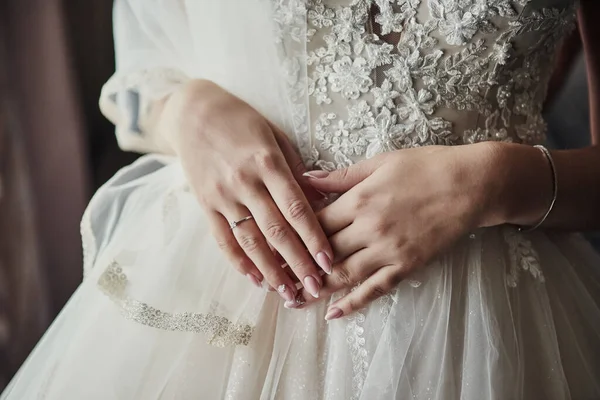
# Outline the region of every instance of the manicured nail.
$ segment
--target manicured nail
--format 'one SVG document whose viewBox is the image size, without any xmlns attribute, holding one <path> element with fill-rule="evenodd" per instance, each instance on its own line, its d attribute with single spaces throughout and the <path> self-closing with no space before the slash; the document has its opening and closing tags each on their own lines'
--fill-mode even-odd
<svg viewBox="0 0 600 400">
<path fill-rule="evenodd" d="M 285 308 L 290 309 L 294 309 L 299 307 L 305 304 L 306 302 L 303 297 L 301 293 L 298 293 L 294 300 L 289 301 L 285 301 L 284 306 Z"/>
<path fill-rule="evenodd" d="M 284 303 L 284 307 L 287 309 L 294 309 L 298 307 L 298 305 L 295 300 L 291 300 L 293 301 L 285 301 Z"/>
<path fill-rule="evenodd" d="M 262 288 L 262 285 L 260 281 L 253 275 L 249 273 L 246 276 L 256 287 L 261 288 Z"/>
<path fill-rule="evenodd" d="M 329 174 L 329 172 L 328 171 L 320 170 L 312 170 L 314 171 L 305 172 L 303 175 L 303 176 L 314 179 L 319 179 L 326 178 Z"/>
<path fill-rule="evenodd" d="M 343 312 L 341 309 L 334 307 L 330 309 L 329 309 L 325 317 L 325 321 L 326 319 L 327 321 L 339 318 L 343 316 Z"/>
<path fill-rule="evenodd" d="M 324 199 L 328 198 L 328 194 L 316 189 L 315 189 L 317 193 L 319 193 L 323 198 Z"/>
<path fill-rule="evenodd" d="M 318 281 L 312 276 L 306 276 L 303 281 L 304 285 L 304 286 L 311 295 L 315 298 L 319 298 L 320 286 Z"/>
<path fill-rule="evenodd" d="M 289 301 L 294 301 L 295 296 L 293 292 L 284 284 L 282 284 L 277 287 L 277 291 L 284 300 Z"/>
<path fill-rule="evenodd" d="M 324 271 L 328 274 L 331 274 L 332 270 L 332 264 L 331 260 L 328 255 L 324 252 L 319 252 L 316 256 L 315 258 L 317 263 L 322 269 Z"/>
</svg>

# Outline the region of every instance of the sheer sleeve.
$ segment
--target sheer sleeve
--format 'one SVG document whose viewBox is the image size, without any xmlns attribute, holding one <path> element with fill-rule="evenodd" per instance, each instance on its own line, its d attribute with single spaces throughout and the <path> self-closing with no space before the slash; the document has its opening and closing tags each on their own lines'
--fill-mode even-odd
<svg viewBox="0 0 600 400">
<path fill-rule="evenodd" d="M 116 72 L 105 85 L 101 93 L 100 104 L 102 111 L 116 126 L 117 138 L 122 149 L 140 152 L 164 152 L 168 150 L 157 135 L 153 135 L 150 116 L 152 107 L 169 94 L 191 79 L 200 78 L 212 81 L 249 104 L 298 142 L 299 148 L 308 142 L 308 98 L 306 92 L 306 17 L 302 1 L 229 0 L 114 0 L 114 28 L 116 59 Z"/>
<path fill-rule="evenodd" d="M 192 39 L 189 34 L 187 11 L 183 0 L 115 0 L 113 12 L 116 65 L 116 71 L 104 86 L 100 98 L 100 107 L 104 115 L 115 124 L 118 143 L 123 150 L 139 152 L 165 152 L 158 141 L 149 130 L 149 116 L 153 106 L 159 100 L 164 98 L 190 79 L 191 66 L 193 62 L 193 53 Z"/>
</svg>

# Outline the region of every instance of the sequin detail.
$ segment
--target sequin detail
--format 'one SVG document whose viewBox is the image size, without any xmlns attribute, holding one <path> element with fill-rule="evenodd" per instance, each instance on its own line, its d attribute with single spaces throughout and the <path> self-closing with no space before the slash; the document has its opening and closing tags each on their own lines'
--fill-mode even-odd
<svg viewBox="0 0 600 400">
<path fill-rule="evenodd" d="M 140 301 L 130 298 L 126 293 L 128 280 L 121 266 L 116 262 L 112 262 L 99 278 L 98 285 L 103 292 L 120 308 L 123 315 L 126 319 L 154 328 L 170 331 L 190 332 L 208 335 L 208 343 L 217 347 L 223 347 L 231 345 L 248 345 L 251 339 L 254 328 L 248 324 L 236 324 L 224 317 L 211 313 L 170 313 L 160 310 Z"/>
</svg>

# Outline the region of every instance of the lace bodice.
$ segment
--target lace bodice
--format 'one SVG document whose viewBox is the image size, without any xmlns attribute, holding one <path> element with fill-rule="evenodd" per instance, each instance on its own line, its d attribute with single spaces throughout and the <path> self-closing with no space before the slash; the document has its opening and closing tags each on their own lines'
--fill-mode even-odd
<svg viewBox="0 0 600 400">
<path fill-rule="evenodd" d="M 275 0 L 280 10 L 281 37 L 289 41 L 301 34 L 307 36 L 306 71 L 309 106 L 309 139 L 300 144 L 305 157 L 312 166 L 325 169 L 339 168 L 388 150 L 435 144 L 454 145 L 493 140 L 534 144 L 544 141 L 545 126 L 541 111 L 557 45 L 575 21 L 575 0 L 311 0 L 307 1 Z M 298 60 L 292 60 L 288 65 L 295 74 L 300 67 Z M 303 17 L 308 22 L 304 31 L 300 29 Z"/>
<path fill-rule="evenodd" d="M 123 147 L 140 151 L 153 150 L 144 134 L 144 123 L 154 101 L 194 77 L 213 80 L 259 109 L 265 116 L 279 124 L 296 142 L 303 158 L 309 168 L 335 169 L 343 167 L 385 151 L 425 145 L 455 145 L 494 140 L 532 144 L 544 141 L 545 126 L 541 113 L 556 51 L 561 39 L 574 25 L 577 0 L 260 0 L 255 6 L 265 7 L 264 33 L 255 37 L 249 34 L 260 24 L 229 3 L 224 3 L 223 10 L 194 2 L 156 2 L 152 13 L 145 10 L 134 24 L 124 24 L 118 70 L 102 90 L 101 103 L 104 113 L 117 125 L 117 134 Z M 235 46 L 227 38 L 245 35 L 254 42 L 245 47 Z M 275 37 L 275 48 L 273 58 L 258 57 L 257 53 L 269 54 Z M 221 15 L 227 15 L 229 23 L 225 30 L 218 21 Z M 272 111 L 281 104 L 285 105 L 283 115 Z M 261 91 L 269 94 L 263 98 L 254 94 Z M 222 36 L 211 31 L 223 30 Z"/>
</svg>

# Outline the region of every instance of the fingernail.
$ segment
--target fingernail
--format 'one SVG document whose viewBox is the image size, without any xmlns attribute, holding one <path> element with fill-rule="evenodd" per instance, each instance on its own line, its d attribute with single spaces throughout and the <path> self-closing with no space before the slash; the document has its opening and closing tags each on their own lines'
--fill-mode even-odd
<svg viewBox="0 0 600 400">
<path fill-rule="evenodd" d="M 302 175 L 309 178 L 318 179 L 326 178 L 329 174 L 329 172 L 328 171 L 320 170 L 315 170 L 307 172 L 306 172 Z"/>
<path fill-rule="evenodd" d="M 331 260 L 328 255 L 324 252 L 319 252 L 316 256 L 315 258 L 317 263 L 327 274 L 331 274 L 332 270 L 332 264 Z"/>
<path fill-rule="evenodd" d="M 329 309 L 325 317 L 325 321 L 326 319 L 327 321 L 339 318 L 342 316 L 343 316 L 343 311 L 340 309 L 336 307 L 332 307 L 334 308 Z"/>
<path fill-rule="evenodd" d="M 260 281 L 253 275 L 249 273 L 246 276 L 256 287 L 261 288 L 262 288 L 262 285 Z"/>
<path fill-rule="evenodd" d="M 293 301 L 285 301 L 284 303 L 284 307 L 287 309 L 294 309 L 298 307 L 298 306 L 295 300 L 291 300 Z"/>
<path fill-rule="evenodd" d="M 315 298 L 319 298 L 320 286 L 317 280 L 312 276 L 309 276 L 305 277 L 303 282 L 304 286 L 311 295 Z"/>
<path fill-rule="evenodd" d="M 299 293 L 295 298 L 294 300 L 289 301 L 285 301 L 284 306 L 285 308 L 290 309 L 294 309 L 299 307 L 305 304 L 306 302 L 303 297 L 301 293 Z"/>
<path fill-rule="evenodd" d="M 317 193 L 318 193 L 322 196 L 323 196 L 324 199 L 328 197 L 328 194 L 325 193 L 316 189 L 315 189 Z"/>
<path fill-rule="evenodd" d="M 294 301 L 294 297 L 295 297 L 294 293 L 284 284 L 277 286 L 277 291 L 284 300 L 289 301 Z"/>
</svg>

